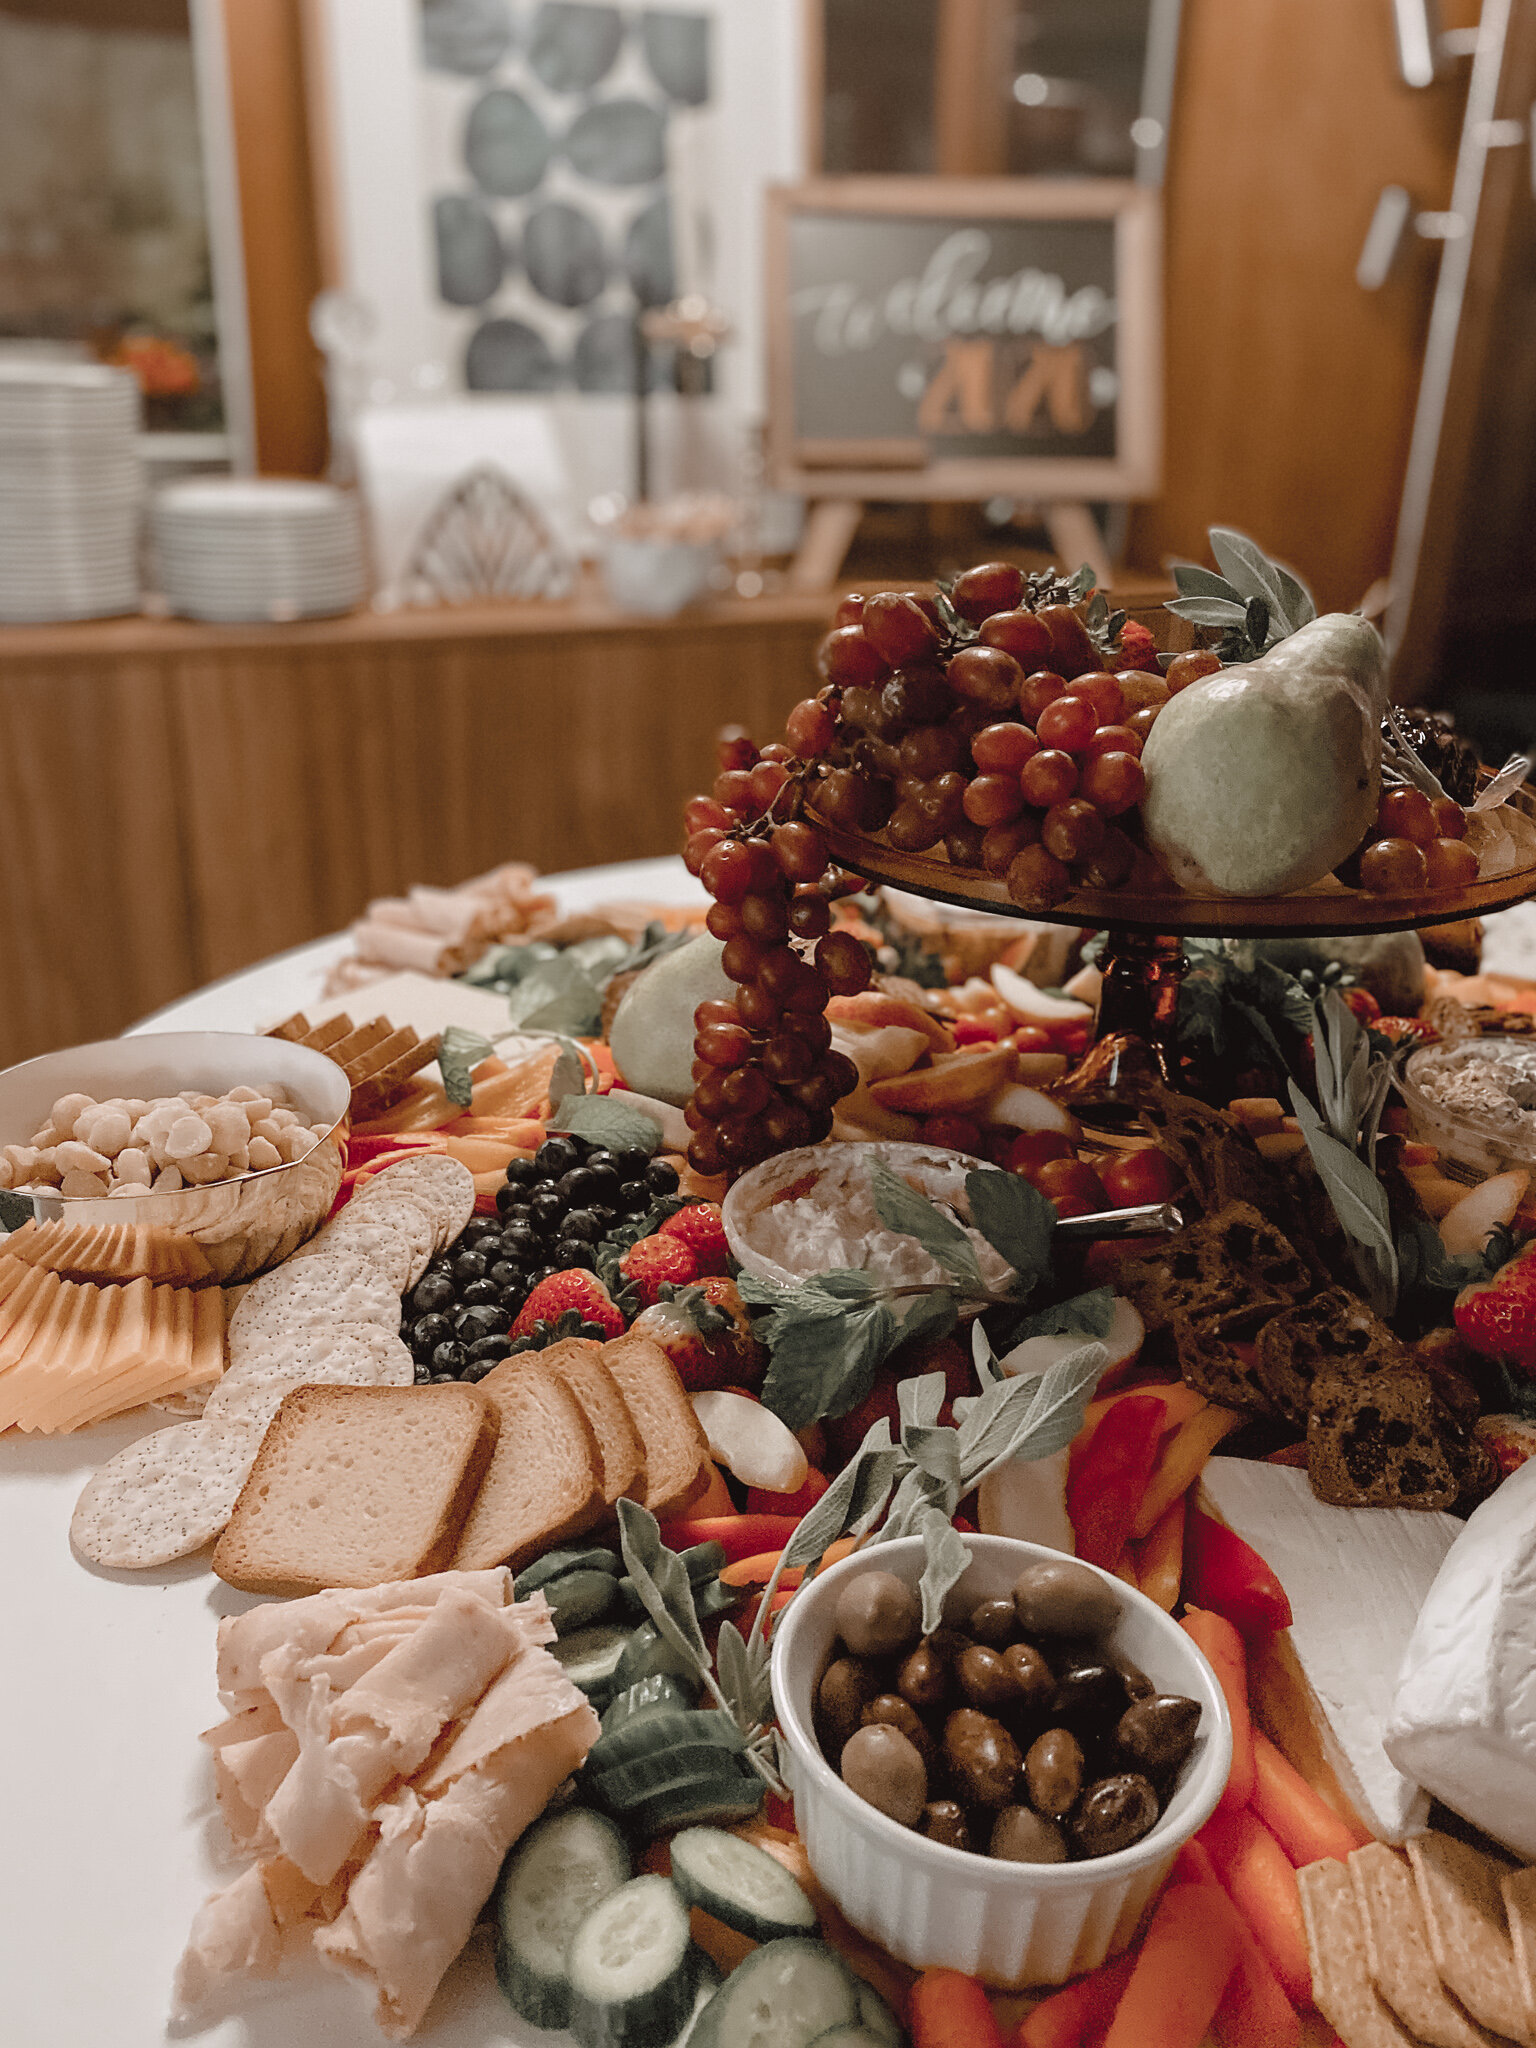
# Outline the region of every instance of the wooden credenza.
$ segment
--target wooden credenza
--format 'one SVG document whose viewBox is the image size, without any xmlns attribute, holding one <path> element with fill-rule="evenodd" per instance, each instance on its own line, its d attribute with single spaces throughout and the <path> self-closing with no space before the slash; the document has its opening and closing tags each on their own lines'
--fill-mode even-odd
<svg viewBox="0 0 1536 2048">
<path fill-rule="evenodd" d="M 723 601 L 656 623 L 587 603 L 401 613 L 274 627 L 219 628 L 139 617 L 90 625 L 0 629 L 0 1066 L 58 1046 L 104 1036 L 208 981 L 348 923 L 370 898 L 422 882 L 449 884 L 513 857 L 553 870 L 668 853 L 679 846 L 681 804 L 713 777 L 713 733 L 734 719 L 766 739 L 807 686 L 831 601 L 822 596 Z"/>
</svg>

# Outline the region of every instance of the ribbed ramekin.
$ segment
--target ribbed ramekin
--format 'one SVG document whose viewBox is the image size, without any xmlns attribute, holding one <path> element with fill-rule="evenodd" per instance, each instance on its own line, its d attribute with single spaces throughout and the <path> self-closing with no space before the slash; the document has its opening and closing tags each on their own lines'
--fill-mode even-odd
<svg viewBox="0 0 1536 2048">
<path fill-rule="evenodd" d="M 868 1570 L 890 1571 L 915 1586 L 923 1566 L 923 1543 L 914 1537 L 864 1550 L 820 1575 L 791 1601 L 775 1634 L 772 1685 L 799 1830 L 815 1875 L 855 1927 L 912 1967 L 952 1966 L 1002 1988 L 1055 1984 L 1094 1967 L 1125 1946 L 1179 1849 L 1211 1816 L 1229 1774 L 1232 1749 L 1230 1720 L 1212 1668 L 1183 1631 L 1148 1598 L 1105 1573 L 1122 1609 L 1111 1645 L 1141 1668 L 1159 1689 L 1198 1699 L 1202 1712 L 1195 1749 L 1168 1807 L 1153 1830 L 1131 1848 L 1091 1861 L 1046 1865 L 1007 1862 L 941 1845 L 904 1828 L 853 1793 L 823 1758 L 812 1730 L 813 1693 L 833 1649 L 835 1603 L 850 1578 Z M 1005 1537 L 965 1537 L 973 1561 L 948 1601 L 946 1613 L 961 1616 L 982 1599 L 1008 1592 L 1025 1565 L 1062 1554 Z"/>
</svg>

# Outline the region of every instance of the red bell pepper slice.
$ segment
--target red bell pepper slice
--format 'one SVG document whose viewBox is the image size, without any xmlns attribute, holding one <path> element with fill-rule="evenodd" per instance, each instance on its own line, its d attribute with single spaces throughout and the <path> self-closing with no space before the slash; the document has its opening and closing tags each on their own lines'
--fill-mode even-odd
<svg viewBox="0 0 1536 2048">
<path fill-rule="evenodd" d="M 1184 1585 L 1186 1599 L 1193 1605 L 1224 1616 L 1246 1637 L 1286 1628 L 1292 1625 L 1292 1610 L 1283 1586 L 1263 1558 L 1234 1531 L 1194 1506 L 1188 1517 L 1185 1540 Z"/>
<path fill-rule="evenodd" d="M 1155 1395 L 1130 1395 L 1109 1407 L 1079 1457 L 1070 1466 L 1066 1492 L 1067 1511 L 1075 1533 L 1077 1554 L 1087 1562 L 1112 1570 L 1121 1556 L 1154 1467 L 1166 1420 L 1165 1404 Z"/>
</svg>

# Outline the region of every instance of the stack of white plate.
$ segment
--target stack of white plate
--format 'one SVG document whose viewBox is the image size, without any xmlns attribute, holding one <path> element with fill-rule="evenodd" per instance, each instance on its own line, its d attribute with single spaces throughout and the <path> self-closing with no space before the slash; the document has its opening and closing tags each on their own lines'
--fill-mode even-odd
<svg viewBox="0 0 1536 2048">
<path fill-rule="evenodd" d="M 154 493 L 151 526 L 160 591 L 175 612 L 197 619 L 222 622 L 284 621 L 349 612 L 366 595 L 367 581 L 361 521 L 357 498 L 329 484 L 289 479 L 198 478 L 173 483 Z"/>
<path fill-rule="evenodd" d="M 0 362 L 0 622 L 42 622 L 107 616 L 139 610 L 138 536 L 142 481 L 135 440 L 140 420 L 139 388 L 129 373 L 99 365 L 24 359 Z"/>
</svg>

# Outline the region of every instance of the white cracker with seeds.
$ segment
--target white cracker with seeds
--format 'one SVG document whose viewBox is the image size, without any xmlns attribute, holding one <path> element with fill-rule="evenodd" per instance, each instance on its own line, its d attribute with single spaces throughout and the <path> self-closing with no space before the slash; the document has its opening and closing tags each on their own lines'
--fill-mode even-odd
<svg viewBox="0 0 1536 2048">
<path fill-rule="evenodd" d="M 371 1386 L 404 1386 L 414 1382 L 414 1359 L 398 1335 L 374 1327 L 353 1325 L 331 1330 L 305 1328 L 277 1338 L 268 1352 L 231 1368 L 210 1395 L 205 1414 L 211 1419 L 255 1414 L 262 1406 L 262 1391 L 275 1386 L 285 1389 L 302 1384 L 349 1384 Z"/>
<path fill-rule="evenodd" d="M 291 1262 L 255 1282 L 230 1321 L 227 1342 L 231 1367 L 251 1352 L 264 1350 L 283 1332 L 307 1327 L 332 1328 L 348 1323 L 371 1324 L 397 1332 L 401 1315 L 401 1297 L 377 1261 L 359 1251 L 334 1251 Z"/>
<path fill-rule="evenodd" d="M 349 1206 L 370 1205 L 387 1193 L 406 1192 L 420 1200 L 437 1219 L 436 1249 L 441 1250 L 458 1237 L 473 1214 L 476 1196 L 474 1178 L 466 1166 L 444 1154 L 432 1153 L 394 1163 L 358 1186 Z"/>
<path fill-rule="evenodd" d="M 333 1252 L 352 1252 L 369 1259 L 384 1273 L 397 1293 L 403 1294 L 424 1271 L 430 1251 L 430 1241 L 425 1250 L 419 1250 L 418 1238 L 424 1233 L 409 1234 L 391 1214 L 353 1216 L 348 1208 L 293 1254 L 288 1265 Z"/>
<path fill-rule="evenodd" d="M 109 1569 L 140 1570 L 162 1567 L 209 1546 L 222 1530 L 253 1463 L 262 1432 L 248 1425 L 201 1422 L 180 1423 L 144 1436 L 115 1455 L 85 1484 L 69 1526 L 72 1546 L 87 1561 Z"/>
</svg>

